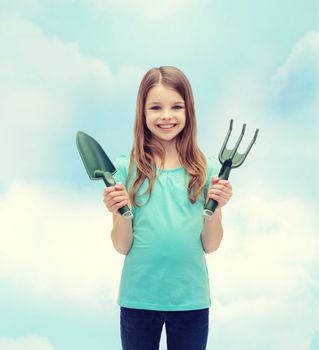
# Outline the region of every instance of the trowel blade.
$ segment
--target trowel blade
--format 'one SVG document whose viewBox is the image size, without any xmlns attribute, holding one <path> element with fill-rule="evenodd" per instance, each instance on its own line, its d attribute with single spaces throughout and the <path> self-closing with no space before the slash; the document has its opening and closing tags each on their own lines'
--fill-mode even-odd
<svg viewBox="0 0 319 350">
<path fill-rule="evenodd" d="M 102 179 L 94 174 L 96 170 L 111 172 L 112 176 L 116 171 L 115 167 L 102 148 L 98 142 L 94 138 L 87 134 L 81 131 L 77 131 L 76 140 L 77 147 L 86 170 L 91 180 Z"/>
</svg>

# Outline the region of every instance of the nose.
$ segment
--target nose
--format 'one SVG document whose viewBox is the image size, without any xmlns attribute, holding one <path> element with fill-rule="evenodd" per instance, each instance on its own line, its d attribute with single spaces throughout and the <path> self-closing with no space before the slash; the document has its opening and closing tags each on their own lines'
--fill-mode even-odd
<svg viewBox="0 0 319 350">
<path fill-rule="evenodd" d="M 163 114 L 161 118 L 163 120 L 170 120 L 172 119 L 171 112 L 169 110 L 165 110 L 164 109 Z"/>
<path fill-rule="evenodd" d="M 168 122 L 172 120 L 172 117 L 168 116 L 164 116 L 160 119 L 163 121 L 167 121 Z"/>
</svg>

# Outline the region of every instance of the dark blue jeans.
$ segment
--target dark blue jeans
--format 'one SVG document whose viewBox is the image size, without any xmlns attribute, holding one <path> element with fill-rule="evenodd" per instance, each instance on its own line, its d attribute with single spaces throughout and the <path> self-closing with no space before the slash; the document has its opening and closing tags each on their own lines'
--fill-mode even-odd
<svg viewBox="0 0 319 350">
<path fill-rule="evenodd" d="M 158 350 L 163 326 L 165 322 L 167 346 L 167 350 L 205 350 L 207 343 L 209 324 L 209 308 L 196 310 L 184 311 L 159 311 L 121 307 L 120 321 L 121 329 L 121 341 L 123 350 Z"/>
</svg>

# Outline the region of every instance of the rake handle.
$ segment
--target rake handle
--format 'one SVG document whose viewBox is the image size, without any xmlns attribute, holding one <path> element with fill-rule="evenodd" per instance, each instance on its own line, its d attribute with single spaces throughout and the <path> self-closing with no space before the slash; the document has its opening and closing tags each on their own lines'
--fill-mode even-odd
<svg viewBox="0 0 319 350">
<path fill-rule="evenodd" d="M 210 198 L 206 204 L 203 211 L 203 216 L 210 220 L 211 219 L 214 212 L 218 205 L 218 202 L 215 200 Z M 220 180 L 228 180 L 230 173 L 232 165 L 232 161 L 229 159 L 223 163 L 219 173 L 218 176 Z"/>
</svg>

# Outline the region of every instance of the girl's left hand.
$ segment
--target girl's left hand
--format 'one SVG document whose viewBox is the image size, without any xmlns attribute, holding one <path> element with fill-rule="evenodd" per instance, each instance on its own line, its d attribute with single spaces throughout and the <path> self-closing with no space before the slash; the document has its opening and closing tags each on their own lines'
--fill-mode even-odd
<svg viewBox="0 0 319 350">
<path fill-rule="evenodd" d="M 209 199 L 210 197 L 218 202 L 218 205 L 216 209 L 220 209 L 223 206 L 228 202 L 232 195 L 232 187 L 229 181 L 227 180 L 221 180 L 216 176 L 214 176 L 211 180 L 208 190 L 205 205 Z"/>
</svg>

